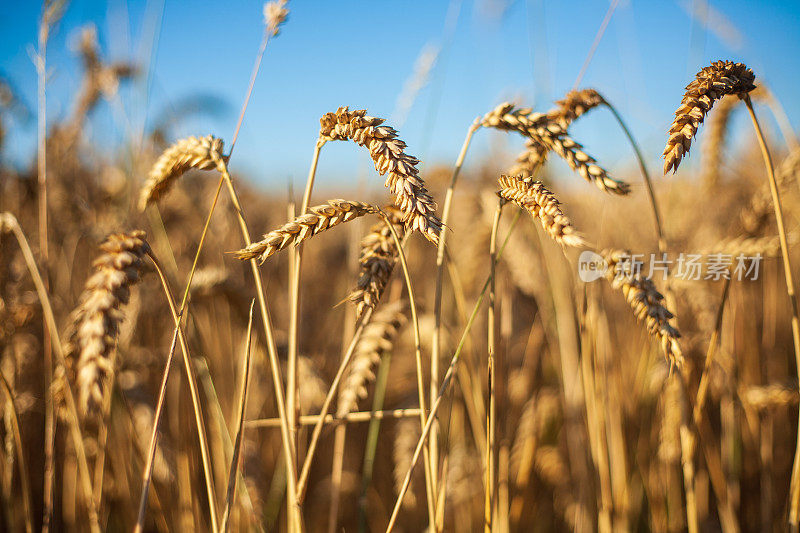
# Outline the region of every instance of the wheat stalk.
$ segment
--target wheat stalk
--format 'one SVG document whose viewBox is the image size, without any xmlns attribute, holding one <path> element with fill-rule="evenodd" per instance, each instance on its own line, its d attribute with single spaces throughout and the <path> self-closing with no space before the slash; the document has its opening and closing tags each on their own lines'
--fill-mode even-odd
<svg viewBox="0 0 800 533">
<path fill-rule="evenodd" d="M 755 88 L 753 72 L 743 64 L 729 61 L 717 61 L 697 72 L 694 80 L 686 86 L 681 104 L 675 113 L 675 117 L 669 130 L 669 137 L 663 153 L 665 175 L 671 170 L 675 172 L 685 154 L 688 154 L 692 140 L 715 102 L 726 95 L 736 95 L 741 98 Z"/>
<path fill-rule="evenodd" d="M 503 199 L 514 203 L 531 214 L 534 219 L 538 219 L 545 230 L 554 241 L 564 246 L 581 246 L 585 244 L 584 240 L 575 230 L 570 221 L 562 212 L 558 201 L 553 194 L 540 181 L 536 181 L 529 177 L 502 175 L 498 180 L 500 188 L 497 194 Z"/>
<path fill-rule="evenodd" d="M 417 168 L 419 161 L 404 152 L 406 145 L 397 135 L 397 131 L 388 126 L 382 125 L 383 119 L 367 116 L 365 110 L 349 111 L 348 107 L 341 107 L 334 113 L 327 113 L 321 117 L 319 137 L 321 142 L 340 140 L 351 140 L 368 149 L 376 170 L 382 175 L 386 175 L 385 185 L 395 196 L 395 204 L 404 214 L 403 221 L 411 231 L 418 230 L 430 241 L 437 245 L 442 226 L 441 220 L 435 215 L 436 205 L 432 197 L 428 192 Z"/>
<path fill-rule="evenodd" d="M 356 305 L 357 318 L 361 316 L 366 308 L 375 308 L 390 278 L 398 258 L 398 251 L 388 227 L 383 220 L 372 226 L 361 242 L 361 249 L 359 261 L 359 269 L 360 273 L 356 287 L 347 298 Z M 400 210 L 391 206 L 387 206 L 382 209 L 392 222 L 398 234 L 402 240 L 404 234 Z"/>
<path fill-rule="evenodd" d="M 78 390 L 78 404 L 83 416 L 94 413 L 102 403 L 106 381 L 114 371 L 111 358 L 120 324 L 124 317 L 119 308 L 129 301 L 130 287 L 139 281 L 144 264 L 143 258 L 149 249 L 142 231 L 110 235 L 100 247 L 102 253 L 93 263 L 94 272 L 86 283 L 79 305 L 73 314 L 71 330 L 65 353 L 74 360 L 75 378 Z"/>
<path fill-rule="evenodd" d="M 157 200 L 166 193 L 176 180 L 186 172 L 191 169 L 209 170 L 216 169 L 218 160 L 222 158 L 223 140 L 210 135 L 199 138 L 193 136 L 180 140 L 165 150 L 155 163 L 149 173 L 148 178 L 140 193 L 139 207 L 143 211 L 148 204 Z"/>
<path fill-rule="evenodd" d="M 236 252 L 236 256 L 242 260 L 258 259 L 262 264 L 273 254 L 284 249 L 290 245 L 298 245 L 308 239 L 328 229 L 370 213 L 378 213 L 378 208 L 365 203 L 338 199 L 334 199 L 325 204 L 311 207 L 310 212 L 299 216 L 277 229 L 265 234 L 262 240 L 255 242 Z"/>
<path fill-rule="evenodd" d="M 657 291 L 652 281 L 633 268 L 630 252 L 618 250 L 603 250 L 601 254 L 607 263 L 606 277 L 610 280 L 613 288 L 621 290 L 632 309 L 637 319 L 645 322 L 648 333 L 659 340 L 663 351 L 670 364 L 681 367 L 683 363 L 683 358 L 679 342 L 680 332 L 668 322 L 675 316 L 663 305 L 663 295 Z"/>
</svg>

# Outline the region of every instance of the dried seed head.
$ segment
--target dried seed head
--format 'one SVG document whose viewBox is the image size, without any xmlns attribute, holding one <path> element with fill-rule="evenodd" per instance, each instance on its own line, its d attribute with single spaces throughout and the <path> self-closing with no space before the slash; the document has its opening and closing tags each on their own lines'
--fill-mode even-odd
<svg viewBox="0 0 800 533">
<path fill-rule="evenodd" d="M 581 236 L 577 233 L 569 220 L 562 212 L 558 201 L 553 194 L 540 181 L 536 181 L 529 177 L 502 175 L 499 179 L 500 190 L 497 195 L 506 200 L 516 204 L 530 213 L 534 218 L 539 220 L 544 228 L 554 241 L 564 246 L 581 246 L 585 244 Z"/>
<path fill-rule="evenodd" d="M 359 261 L 359 269 L 360 273 L 356 288 L 349 294 L 348 299 L 356 305 L 357 317 L 360 317 L 367 308 L 375 308 L 389 280 L 395 265 L 399 257 L 397 247 L 390 230 L 385 221 L 381 220 L 373 226 L 361 241 L 361 249 Z M 402 224 L 402 211 L 392 206 L 387 206 L 382 209 L 393 225 L 398 237 L 402 239 L 404 234 L 404 228 Z"/>
<path fill-rule="evenodd" d="M 397 132 L 391 127 L 382 125 L 383 119 L 367 116 L 365 110 L 349 111 L 349 107 L 341 107 L 334 113 L 326 113 L 320 120 L 320 141 L 351 140 L 368 149 L 376 170 L 382 175 L 386 175 L 385 185 L 395 196 L 395 204 L 403 213 L 403 221 L 410 231 L 418 230 L 431 242 L 438 245 L 438 237 L 443 225 L 435 213 L 436 204 L 419 175 L 417 159 L 405 153 L 406 143 L 397 137 Z"/>
<path fill-rule="evenodd" d="M 149 248 L 142 231 L 110 235 L 100 247 L 102 253 L 93 263 L 93 273 L 86 283 L 79 305 L 73 313 L 71 325 L 65 352 L 72 363 L 78 392 L 79 408 L 84 416 L 94 412 L 102 403 L 107 378 L 114 370 L 111 358 L 120 324 L 125 317 L 119 308 L 129 301 L 131 285 L 139 281 L 144 265 L 143 259 Z"/>
<path fill-rule="evenodd" d="M 605 250 L 600 252 L 607 264 L 606 276 L 615 289 L 621 289 L 636 318 L 645 323 L 648 333 L 659 340 L 663 351 L 670 364 L 681 367 L 683 363 L 683 358 L 679 343 L 680 333 L 669 322 L 674 316 L 663 304 L 664 296 L 659 293 L 650 279 L 642 275 L 639 269 L 633 269 L 630 252 L 618 250 Z"/>
<path fill-rule="evenodd" d="M 716 101 L 727 95 L 736 95 L 741 98 L 754 89 L 754 73 L 743 64 L 729 61 L 717 61 L 698 72 L 695 78 L 686 88 L 681 104 L 675 113 L 675 117 L 669 131 L 669 137 L 663 154 L 664 160 L 664 175 L 671 170 L 675 172 L 685 154 L 688 154 L 692 141 L 699 127 Z"/>
<path fill-rule="evenodd" d="M 556 122 L 566 130 L 573 121 L 592 109 L 606 103 L 603 97 L 594 88 L 585 88 L 578 90 L 572 90 L 567 93 L 563 99 L 556 101 L 558 107 L 547 114 L 550 119 Z"/>
<path fill-rule="evenodd" d="M 514 109 L 513 104 L 504 103 L 485 115 L 481 120 L 481 125 L 508 131 L 515 131 L 528 138 L 526 145 L 528 149 L 525 156 L 518 158 L 518 165 L 514 168 L 524 174 L 533 174 L 544 161 L 549 150 L 553 151 L 565 160 L 570 167 L 588 181 L 594 183 L 603 191 L 626 196 L 630 191 L 629 184 L 611 178 L 606 171 L 597 164 L 596 160 L 584 152 L 582 145 L 573 140 L 559 123 L 546 114 L 532 113 L 529 108 Z"/>
<path fill-rule="evenodd" d="M 797 405 L 799 399 L 797 388 L 779 384 L 771 384 L 771 385 L 747 387 L 741 395 L 745 402 L 754 408 L 760 410 Z"/>
<path fill-rule="evenodd" d="M 211 170 L 217 168 L 218 163 L 224 159 L 222 153 L 224 141 L 211 135 L 202 138 L 190 137 L 181 140 L 166 149 L 156 162 L 150 171 L 148 179 L 141 191 L 139 208 L 143 210 L 150 203 L 161 197 L 181 175 L 191 169 Z"/>
<path fill-rule="evenodd" d="M 765 185 L 751 197 L 749 205 L 743 209 L 740 216 L 745 230 L 745 235 L 749 237 L 760 234 L 773 218 L 772 197 L 769 186 Z M 775 170 L 775 177 L 779 190 L 784 190 L 792 181 L 796 181 L 800 173 L 800 148 L 794 148 Z"/>
<path fill-rule="evenodd" d="M 404 313 L 405 302 L 398 301 L 384 307 L 378 312 L 373 315 L 371 320 L 365 327 L 355 347 L 349 374 L 342 385 L 337 407 L 337 417 L 341 417 L 355 410 L 359 400 L 368 397 L 367 385 L 376 379 L 373 369 L 380 361 L 384 354 L 392 350 L 396 336 L 406 320 Z"/>
<path fill-rule="evenodd" d="M 369 204 L 339 199 L 333 199 L 327 203 L 309 208 L 310 212 L 299 216 L 277 229 L 265 234 L 261 241 L 255 242 L 243 249 L 236 252 L 237 257 L 242 260 L 257 259 L 262 263 L 275 253 L 284 249 L 291 244 L 296 245 L 332 227 L 370 213 L 376 213 L 379 209 Z"/>
<path fill-rule="evenodd" d="M 266 2 L 263 7 L 264 20 L 268 31 L 272 36 L 277 36 L 280 31 L 280 26 L 286 21 L 289 12 L 285 5 L 289 2 L 286 0 L 278 0 L 274 1 Z"/>
<path fill-rule="evenodd" d="M 706 136 L 701 146 L 702 152 L 702 169 L 701 173 L 704 186 L 708 189 L 713 189 L 718 184 L 723 157 L 723 151 L 730 118 L 732 112 L 740 100 L 731 94 L 722 98 L 716 106 L 716 111 L 710 119 L 708 125 Z"/>
</svg>

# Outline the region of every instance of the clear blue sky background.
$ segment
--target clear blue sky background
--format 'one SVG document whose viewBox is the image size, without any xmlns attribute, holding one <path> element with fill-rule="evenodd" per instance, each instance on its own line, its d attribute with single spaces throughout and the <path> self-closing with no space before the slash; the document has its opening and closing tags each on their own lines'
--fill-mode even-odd
<svg viewBox="0 0 800 533">
<path fill-rule="evenodd" d="M 342 105 L 368 109 L 372 115 L 388 118 L 421 50 L 429 43 L 443 47 L 429 84 L 420 92 L 400 133 L 411 153 L 428 162 L 452 164 L 471 120 L 508 98 L 544 111 L 573 85 L 610 3 L 604 1 L 480 0 L 367 2 L 294 0 L 289 3 L 290 17 L 280 36 L 270 42 L 234 157 L 233 169 L 266 186 L 283 186 L 290 177 L 299 185 L 306 174 L 321 115 Z M 51 119 L 67 115 L 82 74 L 74 52 L 77 31 L 84 23 L 95 22 L 106 59 L 130 59 L 149 68 L 149 73 L 123 91 L 117 104 L 102 103 L 91 123 L 90 140 L 102 149 L 120 146 L 143 127 L 149 128 L 188 97 L 215 96 L 224 103 L 213 113 L 194 116 L 171 131 L 175 137 L 211 133 L 231 139 L 262 32 L 262 2 L 252 0 L 210 1 L 144 0 L 72 1 L 49 46 L 48 112 Z M 596 87 L 621 110 L 655 166 L 664 144 L 667 128 L 685 85 L 699 68 L 720 57 L 746 62 L 780 99 L 795 130 L 800 123 L 800 60 L 800 1 L 711 1 L 707 8 L 702 0 L 621 0 L 581 85 Z M 31 109 L 36 110 L 36 73 L 29 54 L 35 43 L 40 4 L 34 1 L 7 5 L 0 23 L 0 72 L 11 81 Z M 630 151 L 608 112 L 600 111 L 575 126 L 573 133 L 606 167 L 619 169 L 630 162 Z M 336 143 L 326 146 L 318 174 L 326 181 L 356 179 L 364 157 L 352 144 Z M 4 155 L 21 165 L 32 160 L 35 146 L 35 120 L 17 124 L 7 140 Z M 513 155 L 523 142 L 482 132 L 470 154 L 468 163 L 477 164 L 495 141 L 504 142 Z M 710 14 L 708 25 L 689 14 L 696 9 Z M 699 154 L 694 154 L 689 163 L 699 164 Z"/>
</svg>

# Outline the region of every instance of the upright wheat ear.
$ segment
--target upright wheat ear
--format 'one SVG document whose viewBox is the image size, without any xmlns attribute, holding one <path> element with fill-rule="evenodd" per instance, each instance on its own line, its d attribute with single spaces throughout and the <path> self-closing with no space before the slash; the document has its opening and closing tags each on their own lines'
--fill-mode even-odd
<svg viewBox="0 0 800 533">
<path fill-rule="evenodd" d="M 334 113 L 326 113 L 320 120 L 320 130 L 319 137 L 321 141 L 350 140 L 368 149 L 376 170 L 382 175 L 386 175 L 385 186 L 390 189 L 395 196 L 395 204 L 403 213 L 403 221 L 411 231 L 418 230 L 430 241 L 436 244 L 442 227 L 441 221 L 435 214 L 436 204 L 426 188 L 417 168 L 419 162 L 416 158 L 405 153 L 406 144 L 397 135 L 397 131 L 388 126 L 382 125 L 383 119 L 367 116 L 365 110 L 349 111 L 348 107 L 341 107 Z"/>
<path fill-rule="evenodd" d="M 147 181 L 141 191 L 139 205 L 141 211 L 150 203 L 160 198 L 180 176 L 191 169 L 211 170 L 216 168 L 218 160 L 222 159 L 223 141 L 211 135 L 202 138 L 190 137 L 179 141 L 168 148 L 158 159 L 150 171 Z"/>
<path fill-rule="evenodd" d="M 681 367 L 683 363 L 683 357 L 679 343 L 680 333 L 669 322 L 674 316 L 663 304 L 664 297 L 659 293 L 650 279 L 646 277 L 633 265 L 630 252 L 618 250 L 605 250 L 601 252 L 607 264 L 606 276 L 614 288 L 621 289 L 627 301 L 631 307 L 637 319 L 645 322 L 648 333 L 659 340 L 663 351 L 670 364 Z"/>
<path fill-rule="evenodd" d="M 685 154 L 688 154 L 692 140 L 705 117 L 716 101 L 727 95 L 736 95 L 741 97 L 756 88 L 754 73 L 743 64 L 729 61 L 717 61 L 698 72 L 694 80 L 687 86 L 680 106 L 675 113 L 675 117 L 669 131 L 669 137 L 663 154 L 665 175 L 671 170 L 675 172 Z"/>
<path fill-rule="evenodd" d="M 357 317 L 360 317 L 367 308 L 375 308 L 390 278 L 391 274 L 398 259 L 398 250 L 388 225 L 382 220 L 373 226 L 362 240 L 359 262 L 360 275 L 356 287 L 347 298 L 356 305 Z M 402 225 L 402 212 L 392 206 L 387 206 L 383 208 L 401 240 L 404 234 L 404 229 Z"/>
<path fill-rule="evenodd" d="M 242 260 L 248 260 L 256 258 L 262 263 L 275 253 L 284 249 L 291 244 L 296 245 L 330 228 L 370 213 L 374 213 L 378 211 L 376 207 L 360 202 L 337 199 L 327 201 L 329 203 L 309 208 L 310 212 L 299 216 L 279 228 L 264 235 L 263 239 L 248 246 L 236 252 L 237 257 Z"/>
<path fill-rule="evenodd" d="M 111 358 L 120 324 L 125 317 L 119 308 L 129 301 L 130 287 L 139 281 L 144 264 L 143 258 L 149 249 L 144 232 L 134 231 L 129 233 L 112 234 L 100 247 L 102 254 L 93 263 L 94 272 L 87 282 L 78 307 L 73 313 L 71 326 L 65 352 L 73 364 L 78 392 L 78 404 L 82 415 L 93 414 L 102 403 L 103 393 L 107 379 L 114 371 Z"/>
<path fill-rule="evenodd" d="M 584 240 L 577 233 L 569 220 L 562 212 L 558 201 L 553 194 L 541 182 L 519 176 L 504 176 L 499 177 L 499 187 L 498 196 L 516 204 L 530 213 L 534 218 L 539 220 L 544 228 L 554 241 L 564 246 L 580 246 L 585 244 Z"/>
</svg>

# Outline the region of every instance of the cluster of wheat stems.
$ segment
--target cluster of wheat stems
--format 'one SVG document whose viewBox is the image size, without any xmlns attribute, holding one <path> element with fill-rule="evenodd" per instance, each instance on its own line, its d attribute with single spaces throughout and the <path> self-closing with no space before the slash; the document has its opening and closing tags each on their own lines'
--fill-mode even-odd
<svg viewBox="0 0 800 533">
<path fill-rule="evenodd" d="M 35 192 L 4 174 L 0 183 L 0 297 L 5 453 L 0 474 L 7 527 L 28 529 L 241 530 L 480 530 L 706 530 L 735 531 L 800 523 L 800 443 L 793 425 L 775 425 L 776 417 L 797 407 L 800 375 L 800 324 L 790 252 L 797 231 L 786 231 L 782 201 L 800 172 L 800 150 L 794 145 L 776 170 L 751 101 L 751 92 L 775 103 L 745 64 L 719 60 L 702 69 L 688 85 L 667 135 L 663 171 L 677 171 L 708 114 L 713 120 L 704 148 L 701 190 L 739 212 L 741 232 L 702 243 L 706 253 L 781 258 L 765 264 L 762 299 L 724 277 L 716 294 L 707 284 L 682 283 L 670 270 L 663 281 L 627 269 L 635 252 L 677 253 L 696 243 L 694 221 L 676 222 L 697 198 L 692 184 L 681 182 L 686 204 L 664 218 L 643 154 L 616 108 L 594 88 L 570 91 L 547 113 L 504 103 L 473 120 L 453 168 L 429 179 L 396 130 L 362 109 L 343 107 L 322 116 L 302 201 L 268 205 L 230 174 L 234 147 L 267 43 L 289 17 L 285 0 L 265 4 L 264 36 L 230 147 L 214 135 L 187 137 L 151 154 L 147 180 L 65 182 L 85 170 L 77 153 L 88 113 L 136 70 L 127 64 L 104 64 L 92 29 L 84 32 L 79 50 L 87 73 L 72 116 L 48 134 L 41 125 Z M 326 142 L 351 141 L 367 150 L 392 202 L 334 199 L 312 207 L 317 167 Z M 638 202 L 635 186 L 611 176 L 568 132 L 573 123 L 600 106 L 610 110 L 636 154 L 647 200 Z M 744 199 L 723 194 L 726 131 L 739 100 L 749 112 L 764 163 Z M 458 181 L 473 137 L 481 128 L 521 134 L 526 148 L 507 172 Z M 561 192 L 545 166 L 552 153 L 605 194 Z M 607 284 L 578 281 L 578 253 L 595 252 L 605 260 Z M 746 345 L 736 325 L 758 299 L 766 334 Z M 44 11 L 37 61 L 42 87 L 47 34 L 60 14 L 57 4 Z M 737 471 L 736 446 L 758 450 L 756 474 Z M 607 233 L 599 233 L 595 205 L 608 201 L 616 213 Z M 765 364 L 746 354 L 754 346 L 778 346 L 781 334 L 787 339 Z M 104 200 L 92 222 L 68 222 L 88 202 Z M 745 501 L 745 476 L 760 475 L 758 504 Z M 231 216 L 213 218 L 224 187 Z M 39 248 L 32 250 L 23 227 L 38 225 Z M 146 278 L 157 278 L 161 291 L 133 287 Z M 29 384 L 30 353 L 36 354 L 37 386 Z M 200 170 L 219 179 L 190 181 L 185 176 Z M 777 329 L 785 308 L 792 333 Z M 264 228 L 263 238 L 252 240 L 250 227 Z M 615 246 L 601 250 L 594 243 L 602 238 Z M 148 223 L 150 234 L 129 227 Z M 38 412 L 31 391 L 44 399 Z"/>
</svg>

